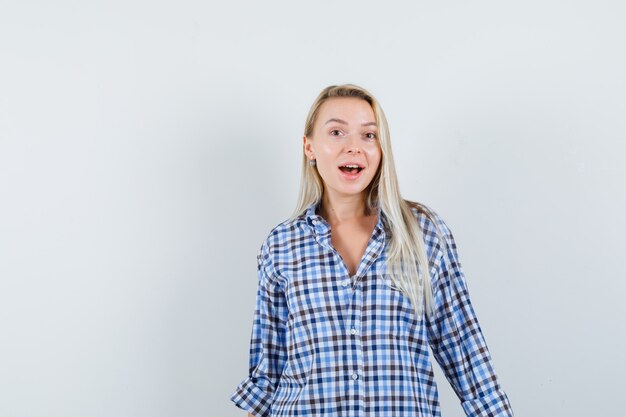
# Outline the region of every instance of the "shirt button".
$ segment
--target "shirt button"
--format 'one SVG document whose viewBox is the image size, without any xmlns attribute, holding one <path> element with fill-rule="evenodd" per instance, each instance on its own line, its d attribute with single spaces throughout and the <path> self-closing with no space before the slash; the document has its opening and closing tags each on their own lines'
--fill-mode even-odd
<svg viewBox="0 0 626 417">
<path fill-rule="evenodd" d="M 348 279 L 344 279 L 342 283 L 343 288 L 344 287 L 346 287 L 350 284 L 350 280 Z"/>
<path fill-rule="evenodd" d="M 355 328 L 352 328 L 350 331 L 351 334 L 354 335 L 358 332 L 357 331 Z"/>
<path fill-rule="evenodd" d="M 355 380 L 359 379 L 358 378 L 358 374 L 357 373 L 353 373 L 352 375 L 352 379 Z"/>
</svg>

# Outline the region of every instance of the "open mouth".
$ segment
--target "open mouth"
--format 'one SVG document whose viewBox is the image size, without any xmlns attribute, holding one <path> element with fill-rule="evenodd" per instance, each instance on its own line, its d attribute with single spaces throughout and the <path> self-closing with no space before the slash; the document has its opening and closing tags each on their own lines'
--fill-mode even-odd
<svg viewBox="0 0 626 417">
<path fill-rule="evenodd" d="M 342 177 L 346 180 L 350 181 L 354 181 L 358 179 L 365 168 L 355 164 L 353 165 L 344 165 L 338 167 L 341 172 Z"/>
<path fill-rule="evenodd" d="M 360 173 L 364 168 L 354 165 L 347 165 L 345 166 L 340 166 L 339 169 L 343 172 L 345 173 L 354 175 Z"/>
</svg>

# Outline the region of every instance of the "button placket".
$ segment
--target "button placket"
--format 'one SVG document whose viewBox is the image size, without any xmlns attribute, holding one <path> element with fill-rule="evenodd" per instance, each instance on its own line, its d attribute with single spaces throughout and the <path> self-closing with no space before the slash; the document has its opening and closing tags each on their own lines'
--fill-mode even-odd
<svg viewBox="0 0 626 417">
<path fill-rule="evenodd" d="M 347 325 L 347 336 L 354 348 L 355 358 L 351 377 L 354 384 L 354 388 L 360 403 L 360 410 L 365 411 L 365 386 L 363 378 L 364 366 L 364 358 L 362 341 L 359 330 L 362 317 L 362 308 L 363 300 L 362 285 L 360 281 L 357 281 L 354 288 L 351 309 L 350 319 Z"/>
<path fill-rule="evenodd" d="M 385 242 L 381 209 L 379 207 L 379 221 L 368 243 L 367 247 L 354 275 L 350 273 L 343 259 L 333 246 L 330 239 L 330 227 L 325 220 L 315 213 L 315 206 L 308 213 L 315 240 L 328 251 L 332 252 L 332 256 L 336 262 L 332 262 L 332 273 L 337 280 L 333 284 L 334 290 L 338 292 L 334 295 L 341 313 L 343 335 L 341 342 L 343 346 L 341 360 L 344 377 L 348 382 L 345 386 L 346 393 L 354 402 L 350 405 L 358 407 L 352 409 L 354 416 L 365 417 L 365 377 L 364 354 L 361 323 L 364 297 L 363 292 L 367 285 L 362 285 L 372 265 L 382 252 Z M 331 255 L 326 252 L 325 256 Z"/>
</svg>

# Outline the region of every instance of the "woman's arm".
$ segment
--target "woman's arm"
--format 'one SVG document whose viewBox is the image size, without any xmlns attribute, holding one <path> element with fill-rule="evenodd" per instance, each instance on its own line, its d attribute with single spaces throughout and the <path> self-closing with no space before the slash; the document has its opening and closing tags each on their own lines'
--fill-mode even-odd
<svg viewBox="0 0 626 417">
<path fill-rule="evenodd" d="M 434 310 L 432 315 L 427 318 L 429 341 L 435 358 L 440 365 L 452 387 L 457 395 L 467 416 L 474 417 L 492 416 L 505 417 L 513 417 L 513 412 L 506 394 L 501 387 L 493 367 L 492 360 L 472 305 L 453 236 L 450 230 L 440 217 L 436 219 L 444 235 L 440 252 L 436 262 L 437 271 L 433 279 Z"/>
<path fill-rule="evenodd" d="M 258 282 L 256 302 L 250 344 L 249 374 L 238 386 L 230 399 L 240 408 L 248 412 L 254 412 L 253 417 L 268 417 L 272 404 L 272 398 L 278 384 L 286 359 L 286 325 L 288 314 L 287 304 L 282 283 L 272 264 L 268 245 L 264 243 L 258 256 Z"/>
</svg>

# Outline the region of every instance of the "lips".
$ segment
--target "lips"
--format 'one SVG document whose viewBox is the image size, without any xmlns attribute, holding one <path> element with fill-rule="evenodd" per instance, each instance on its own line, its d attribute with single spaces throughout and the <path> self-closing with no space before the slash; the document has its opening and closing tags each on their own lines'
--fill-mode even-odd
<svg viewBox="0 0 626 417">
<path fill-rule="evenodd" d="M 361 172 L 365 167 L 362 163 L 355 161 L 346 161 L 339 164 L 338 167 L 342 172 L 349 173 L 353 174 Z"/>
<path fill-rule="evenodd" d="M 343 164 L 338 167 L 342 176 L 348 180 L 354 180 L 358 178 L 361 174 L 365 168 L 359 164 Z"/>
<path fill-rule="evenodd" d="M 360 173 L 363 169 L 362 167 L 358 167 L 355 165 L 349 165 L 347 166 L 340 166 L 339 168 L 342 172 L 347 173 L 353 174 Z"/>
</svg>

